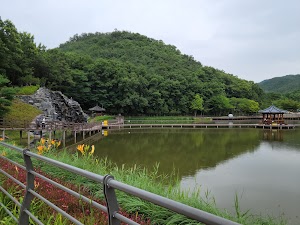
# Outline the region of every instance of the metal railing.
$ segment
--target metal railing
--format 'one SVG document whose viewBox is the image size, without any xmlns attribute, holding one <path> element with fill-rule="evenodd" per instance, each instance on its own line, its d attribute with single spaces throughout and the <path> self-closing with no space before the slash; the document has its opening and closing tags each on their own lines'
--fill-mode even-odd
<svg viewBox="0 0 300 225">
<path fill-rule="evenodd" d="M 27 178 L 26 185 L 21 182 L 0 168 L 0 173 L 1 173 L 25 189 L 24 199 L 22 203 L 18 202 L 10 193 L 1 186 L 0 185 L 0 190 L 14 202 L 20 209 L 20 214 L 18 219 L 6 208 L 4 204 L 0 202 L 0 206 L 12 217 L 14 221 L 20 225 L 28 225 L 30 218 L 39 225 L 44 224 L 29 211 L 32 199 L 35 197 L 42 201 L 55 210 L 74 224 L 79 225 L 83 224 L 78 220 L 36 192 L 34 184 L 35 177 L 38 177 L 68 193 L 77 198 L 82 200 L 87 203 L 108 214 L 108 225 L 119 225 L 121 221 L 131 225 L 137 225 L 137 223 L 124 216 L 119 213 L 119 206 L 115 192 L 115 190 L 119 190 L 131 195 L 153 203 L 160 206 L 205 224 L 216 225 L 237 225 L 238 223 L 220 217 L 172 200 L 123 183 L 115 180 L 113 176 L 109 175 L 102 176 L 49 158 L 34 153 L 27 149 L 23 149 L 4 142 L 0 142 L 0 145 L 17 151 L 23 155 L 25 166 L 21 165 L 18 163 L 5 157 L 0 155 L 0 158 L 9 162 L 23 169 L 27 174 Z M 106 206 L 100 204 L 91 199 L 80 194 L 34 171 L 32 159 L 42 161 L 56 167 L 58 167 L 102 184 L 106 203 Z"/>
</svg>

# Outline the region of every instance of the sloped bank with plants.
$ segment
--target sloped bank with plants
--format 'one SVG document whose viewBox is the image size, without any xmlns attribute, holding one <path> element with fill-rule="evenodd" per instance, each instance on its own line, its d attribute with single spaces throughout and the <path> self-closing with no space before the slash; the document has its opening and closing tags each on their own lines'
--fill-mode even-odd
<svg viewBox="0 0 300 225">
<path fill-rule="evenodd" d="M 287 224 L 282 218 L 275 219 L 270 217 L 264 218 L 260 216 L 251 215 L 250 212 L 240 212 L 238 199 L 235 199 L 236 215 L 231 215 L 225 211 L 217 209 L 213 198 L 209 196 L 205 199 L 200 199 L 200 189 L 189 193 L 181 191 L 178 178 L 175 173 L 168 175 L 160 175 L 158 165 L 151 171 L 144 168 L 135 167 L 127 167 L 124 165 L 120 168 L 107 159 L 99 159 L 92 156 L 95 150 L 93 146 L 79 145 L 75 153 L 65 150 L 58 151 L 56 147 L 59 144 L 49 140 L 48 143 L 52 146 L 48 147 L 42 139 L 35 151 L 48 157 L 98 174 L 109 174 L 114 175 L 115 179 L 128 184 L 169 198 L 214 214 L 243 224 L 271 224 Z M 143 224 L 198 224 L 197 222 L 167 210 L 148 202 L 143 201 L 138 198 L 129 196 L 122 192 L 117 192 L 117 197 L 122 209 L 132 218 L 135 218 Z M 81 189 L 100 201 L 104 199 L 101 187 L 97 184 L 84 178 L 59 169 L 48 166 L 42 163 L 34 162 L 37 167 L 44 173 L 60 181 L 64 181 L 68 185 L 76 188 L 80 187 Z M 0 154 L 14 160 L 22 162 L 22 156 L 9 149 L 5 149 L 1 147 Z M 94 216 L 90 208 L 88 212 L 82 205 L 80 212 L 76 212 L 81 216 L 83 220 L 88 221 L 88 216 Z M 72 208 L 73 203 L 66 200 L 63 205 Z M 59 216 L 53 217 L 54 220 L 59 220 L 64 221 Z M 99 221 L 94 224 L 103 224 Z M 40 183 L 36 185 L 47 185 Z M 34 213 L 41 213 L 38 210 Z M 90 223 L 93 218 L 89 218 Z M 61 225 L 66 223 L 57 223 Z M 9 202 L 5 201 L 9 206 Z M 19 190 L 14 190 L 20 193 Z"/>
</svg>

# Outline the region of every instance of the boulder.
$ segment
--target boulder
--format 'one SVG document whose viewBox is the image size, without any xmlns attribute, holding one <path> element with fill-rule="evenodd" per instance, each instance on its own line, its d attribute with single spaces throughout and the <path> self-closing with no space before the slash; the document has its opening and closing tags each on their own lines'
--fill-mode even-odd
<svg viewBox="0 0 300 225">
<path fill-rule="evenodd" d="M 67 97 L 59 91 L 52 91 L 44 87 L 39 88 L 35 94 L 28 96 L 18 96 L 21 100 L 27 103 L 35 106 L 43 111 L 44 116 L 51 120 L 55 120 L 71 122 L 75 122 L 79 123 L 86 122 L 88 117 L 83 111 L 79 103 L 71 98 Z"/>
</svg>

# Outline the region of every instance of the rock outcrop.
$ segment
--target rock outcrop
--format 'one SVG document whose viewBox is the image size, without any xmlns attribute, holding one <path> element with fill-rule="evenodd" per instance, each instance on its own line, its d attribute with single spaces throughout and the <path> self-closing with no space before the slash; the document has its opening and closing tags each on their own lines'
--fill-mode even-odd
<svg viewBox="0 0 300 225">
<path fill-rule="evenodd" d="M 45 117 L 51 120 L 55 120 L 71 122 L 77 122 L 79 123 L 86 122 L 88 117 L 83 111 L 79 103 L 71 98 L 70 99 L 64 95 L 59 91 L 52 91 L 46 88 L 42 87 L 43 88 L 39 88 L 35 94 L 28 96 L 19 96 L 20 99 L 25 102 L 33 105 L 43 111 Z"/>
</svg>

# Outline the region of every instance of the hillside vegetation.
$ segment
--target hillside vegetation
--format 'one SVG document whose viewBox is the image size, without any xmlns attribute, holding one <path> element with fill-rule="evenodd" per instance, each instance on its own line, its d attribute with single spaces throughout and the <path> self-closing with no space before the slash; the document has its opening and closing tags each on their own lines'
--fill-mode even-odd
<svg viewBox="0 0 300 225">
<path fill-rule="evenodd" d="M 75 35 L 67 43 L 60 45 L 59 49 L 63 51 L 77 63 L 76 67 L 80 72 L 80 78 L 87 81 L 82 88 L 88 90 L 94 97 L 90 103 L 100 102 L 111 111 L 129 114 L 185 114 L 192 113 L 191 103 L 198 93 L 203 100 L 203 111 L 210 114 L 220 114 L 235 110 L 240 105 L 235 102 L 243 102 L 245 107 L 241 109 L 249 112 L 257 110 L 258 106 L 255 102 L 259 101 L 263 91 L 253 82 L 240 79 L 215 68 L 204 66 L 199 62 L 195 61 L 193 57 L 182 54 L 175 46 L 165 44 L 159 40 L 155 40 L 139 34 L 122 31 L 115 31 L 111 33 L 102 33 Z M 83 95 L 78 96 L 69 89 L 68 93 L 86 104 L 85 99 L 89 99 Z M 234 98 L 233 103 L 230 98 Z"/>
<path fill-rule="evenodd" d="M 283 93 L 287 93 L 295 91 L 300 91 L 300 74 L 296 75 L 288 75 L 280 77 L 276 77 L 271 79 L 265 80 L 261 82 L 258 84 L 264 91 L 268 92 Z"/>
<path fill-rule="evenodd" d="M 193 114 L 199 112 L 211 115 L 226 115 L 230 112 L 249 113 L 257 112 L 264 96 L 261 88 L 253 82 L 240 79 L 235 76 L 212 67 L 204 66 L 190 56 L 183 54 L 174 46 L 165 44 L 159 40 L 155 40 L 139 34 L 123 31 L 116 31 L 109 33 L 102 33 L 75 35 L 67 43 L 61 44 L 59 48 L 47 50 L 44 46 L 35 44 L 33 35 L 26 32 L 19 32 L 12 22 L 8 20 L 3 21 L 0 18 L 0 82 L 0 88 L 7 91 L 4 87 L 36 85 L 45 86 L 53 90 L 58 90 L 78 101 L 85 110 L 96 105 L 103 105 L 107 112 L 113 114 L 121 113 L 127 115 L 174 115 Z M 6 106 L 11 101 L 11 97 L 3 94 L 2 98 L 7 96 Z"/>
<path fill-rule="evenodd" d="M 12 102 L 11 106 L 8 106 L 8 111 L 3 118 L 6 121 L 10 121 L 10 123 L 13 123 L 15 127 L 22 127 L 32 122 L 35 118 L 37 116 L 42 113 L 42 111 L 31 105 L 27 104 L 23 102 L 18 99 L 16 99 Z"/>
</svg>

